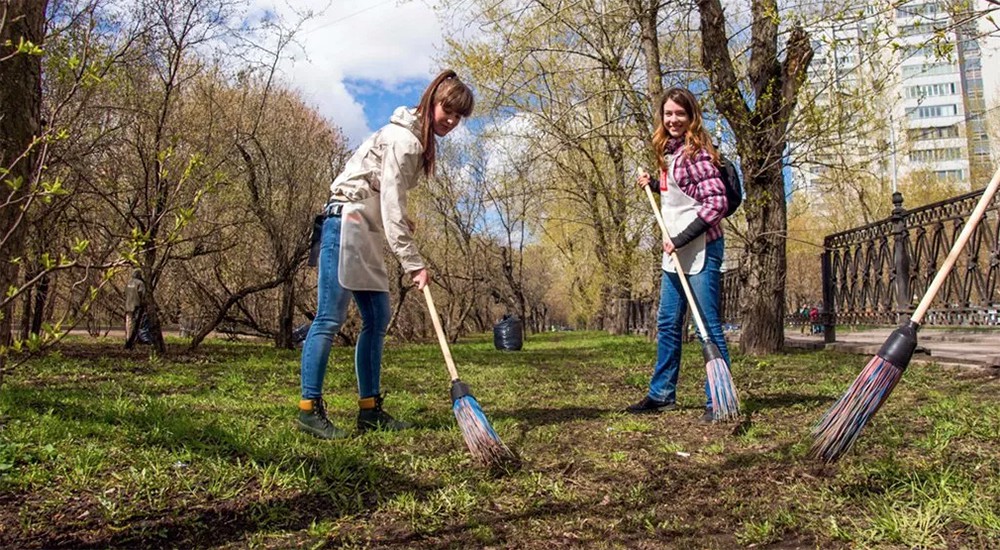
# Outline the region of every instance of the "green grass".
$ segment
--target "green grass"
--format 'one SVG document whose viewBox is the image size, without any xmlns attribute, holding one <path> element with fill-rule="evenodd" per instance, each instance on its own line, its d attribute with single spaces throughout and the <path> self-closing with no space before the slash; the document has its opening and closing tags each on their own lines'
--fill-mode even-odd
<svg viewBox="0 0 1000 550">
<path fill-rule="evenodd" d="M 388 410 L 418 426 L 397 434 L 375 433 L 334 442 L 319 441 L 294 430 L 299 354 L 249 343 L 210 342 L 197 354 L 178 353 L 164 357 L 119 351 L 116 342 L 69 341 L 59 352 L 31 360 L 9 375 L 0 391 L 0 547 L 213 547 L 217 548 L 358 547 L 661 547 L 694 548 L 774 547 L 1000 548 L 1000 393 L 995 375 L 914 365 L 850 453 L 838 465 L 825 467 L 805 459 L 809 429 L 869 359 L 826 352 L 801 352 L 758 358 L 735 356 L 733 371 L 749 416 L 736 425 L 700 425 L 704 368 L 696 343 L 685 348 L 677 411 L 634 418 L 620 410 L 643 395 L 656 348 L 644 339 L 576 332 L 533 335 L 520 353 L 497 353 L 486 335 L 453 346 L 457 365 L 501 437 L 525 459 L 522 470 L 502 476 L 477 469 L 465 447 L 450 408 L 447 375 L 436 345 L 390 345 L 386 351 L 383 382 Z M 351 429 L 357 411 L 351 349 L 334 348 L 327 377 L 327 401 L 334 422 Z"/>
</svg>

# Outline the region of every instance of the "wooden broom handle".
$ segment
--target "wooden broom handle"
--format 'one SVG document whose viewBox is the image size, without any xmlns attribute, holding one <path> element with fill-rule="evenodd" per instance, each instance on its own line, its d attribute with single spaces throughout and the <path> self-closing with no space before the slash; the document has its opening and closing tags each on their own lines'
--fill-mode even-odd
<svg viewBox="0 0 1000 550">
<path fill-rule="evenodd" d="M 423 293 L 436 333 L 452 382 L 459 378 L 447 341 L 446 337 L 429 288 L 429 284 L 425 284 L 423 288 Z"/>
<path fill-rule="evenodd" d="M 691 290 L 678 258 L 675 252 L 671 252 L 671 258 L 673 262 L 679 279 L 696 323 L 705 342 L 711 341 L 703 320 L 698 309 Z M 661 214 L 649 185 L 644 186 L 644 188 L 657 221 L 660 227 L 664 241 L 670 241 L 670 237 Z"/>
<path fill-rule="evenodd" d="M 919 325 L 929 308 L 936 294 L 953 267 L 968 240 L 983 216 L 997 190 L 1000 185 L 1000 169 L 998 169 L 983 193 L 974 210 L 970 215 L 941 268 L 940 268 L 911 317 L 911 321 Z"/>
</svg>

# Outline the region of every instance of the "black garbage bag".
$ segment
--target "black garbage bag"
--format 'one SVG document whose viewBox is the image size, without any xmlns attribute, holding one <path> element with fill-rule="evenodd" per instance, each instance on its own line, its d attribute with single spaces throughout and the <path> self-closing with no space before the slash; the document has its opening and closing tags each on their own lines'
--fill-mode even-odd
<svg viewBox="0 0 1000 550">
<path fill-rule="evenodd" d="M 515 316 L 509 315 L 505 315 L 494 327 L 494 344 L 497 350 L 512 351 L 517 351 L 522 349 L 523 343 L 523 328 L 522 321 Z"/>
<path fill-rule="evenodd" d="M 148 318 L 146 315 L 142 315 L 138 323 L 138 328 L 137 341 L 141 344 L 153 344 L 153 339 Z"/>
</svg>

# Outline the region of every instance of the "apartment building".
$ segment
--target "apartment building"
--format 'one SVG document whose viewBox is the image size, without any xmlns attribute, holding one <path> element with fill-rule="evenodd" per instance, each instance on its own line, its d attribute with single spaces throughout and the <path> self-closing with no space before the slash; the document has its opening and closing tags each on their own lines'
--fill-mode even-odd
<svg viewBox="0 0 1000 550">
<path fill-rule="evenodd" d="M 798 188 L 808 190 L 835 164 L 854 166 L 893 183 L 918 169 L 938 179 L 980 188 L 992 173 L 991 148 L 987 114 L 993 93 L 984 82 L 984 41 L 976 19 L 967 13 L 949 13 L 946 3 L 939 0 L 913 0 L 900 4 L 869 4 L 864 18 L 820 24 L 810 28 L 816 52 L 808 81 L 817 105 L 837 110 L 837 97 L 863 97 L 882 103 L 876 111 L 886 115 L 867 127 L 848 128 L 841 136 L 831 136 L 830 140 L 843 146 L 819 147 L 802 155 L 802 165 L 792 173 Z M 988 66 L 998 64 L 998 57 L 986 56 Z"/>
</svg>

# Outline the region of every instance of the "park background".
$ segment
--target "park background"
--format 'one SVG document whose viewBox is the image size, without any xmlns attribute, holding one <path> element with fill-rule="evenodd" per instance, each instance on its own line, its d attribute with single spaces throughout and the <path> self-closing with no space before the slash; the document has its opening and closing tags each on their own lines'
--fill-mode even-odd
<svg viewBox="0 0 1000 550">
<path fill-rule="evenodd" d="M 662 3 L 654 1 L 498 1 L 274 3 L 221 0 L 6 0 L 0 73 L 3 201 L 0 206 L 2 473 L 5 540 L 17 546 L 151 545 L 160 537 L 197 546 L 318 543 L 540 545 L 557 537 L 567 545 L 678 539 L 677 544 L 871 544 L 988 546 L 996 541 L 996 404 L 993 378 L 927 367 L 893 410 L 906 419 L 873 429 L 872 441 L 843 471 L 818 469 L 801 459 L 803 433 L 864 363 L 838 354 L 783 355 L 787 315 L 821 300 L 820 256 L 826 235 L 888 218 L 896 190 L 912 208 L 979 189 L 989 180 L 999 144 L 995 4 L 955 2 Z M 498 428 L 529 456 L 529 468 L 508 480 L 487 480 L 471 472 L 434 390 L 439 377 L 429 318 L 394 261 L 390 336 L 401 401 L 426 430 L 320 449 L 285 432 L 296 385 L 294 331 L 314 309 L 315 271 L 305 266 L 311 222 L 350 151 L 398 104 L 413 104 L 428 80 L 441 67 L 452 67 L 477 91 L 477 114 L 441 144 L 439 170 L 410 203 L 448 334 L 487 406 L 502 412 Z M 734 374 L 747 399 L 752 422 L 731 433 L 720 427 L 699 433 L 691 420 L 626 420 L 614 412 L 641 391 L 652 353 L 649 327 L 630 322 L 634 303 L 655 307 L 660 242 L 647 205 L 632 184 L 636 166 L 654 166 L 649 142 L 655 122 L 653 97 L 674 84 L 689 87 L 701 96 L 713 134 L 742 170 L 746 203 L 727 223 L 727 263 L 742 291 L 731 323 L 740 330 Z M 119 353 L 125 285 L 133 267 L 142 271 L 153 343 L 132 354 Z M 797 478 L 784 508 L 765 509 L 779 494 L 721 474 L 772 459 Z M 691 479 L 708 478 L 678 517 L 659 489 L 684 453 L 697 458 Z M 526 345 L 520 357 L 489 355 L 488 332 L 504 313 L 524 320 Z M 929 148 L 914 119 L 933 114 L 948 90 L 957 99 L 940 139 L 964 138 L 964 145 Z M 933 88 L 909 98 L 902 77 L 952 75 L 961 88 Z M 850 499 L 844 511 L 811 506 L 806 495 Z M 500 523 L 532 525 L 542 509 L 554 511 L 539 530 L 505 531 Z M 349 371 L 334 385 L 345 398 L 331 410 L 351 410 Z M 339 337 L 341 363 L 358 327 L 354 315 Z M 595 434 L 634 434 L 635 448 L 614 438 L 595 441 Z M 556 460 L 591 442 L 595 456 Z M 379 510 L 400 526 L 382 532 Z M 575 516 L 579 529 L 549 530 Z M 611 524 L 596 521 L 615 502 Z M 567 493 L 559 476 L 578 480 Z M 514 493 L 507 509 L 495 496 Z M 227 344 L 215 335 L 250 338 Z M 620 486 L 645 468 L 639 483 Z"/>
</svg>

